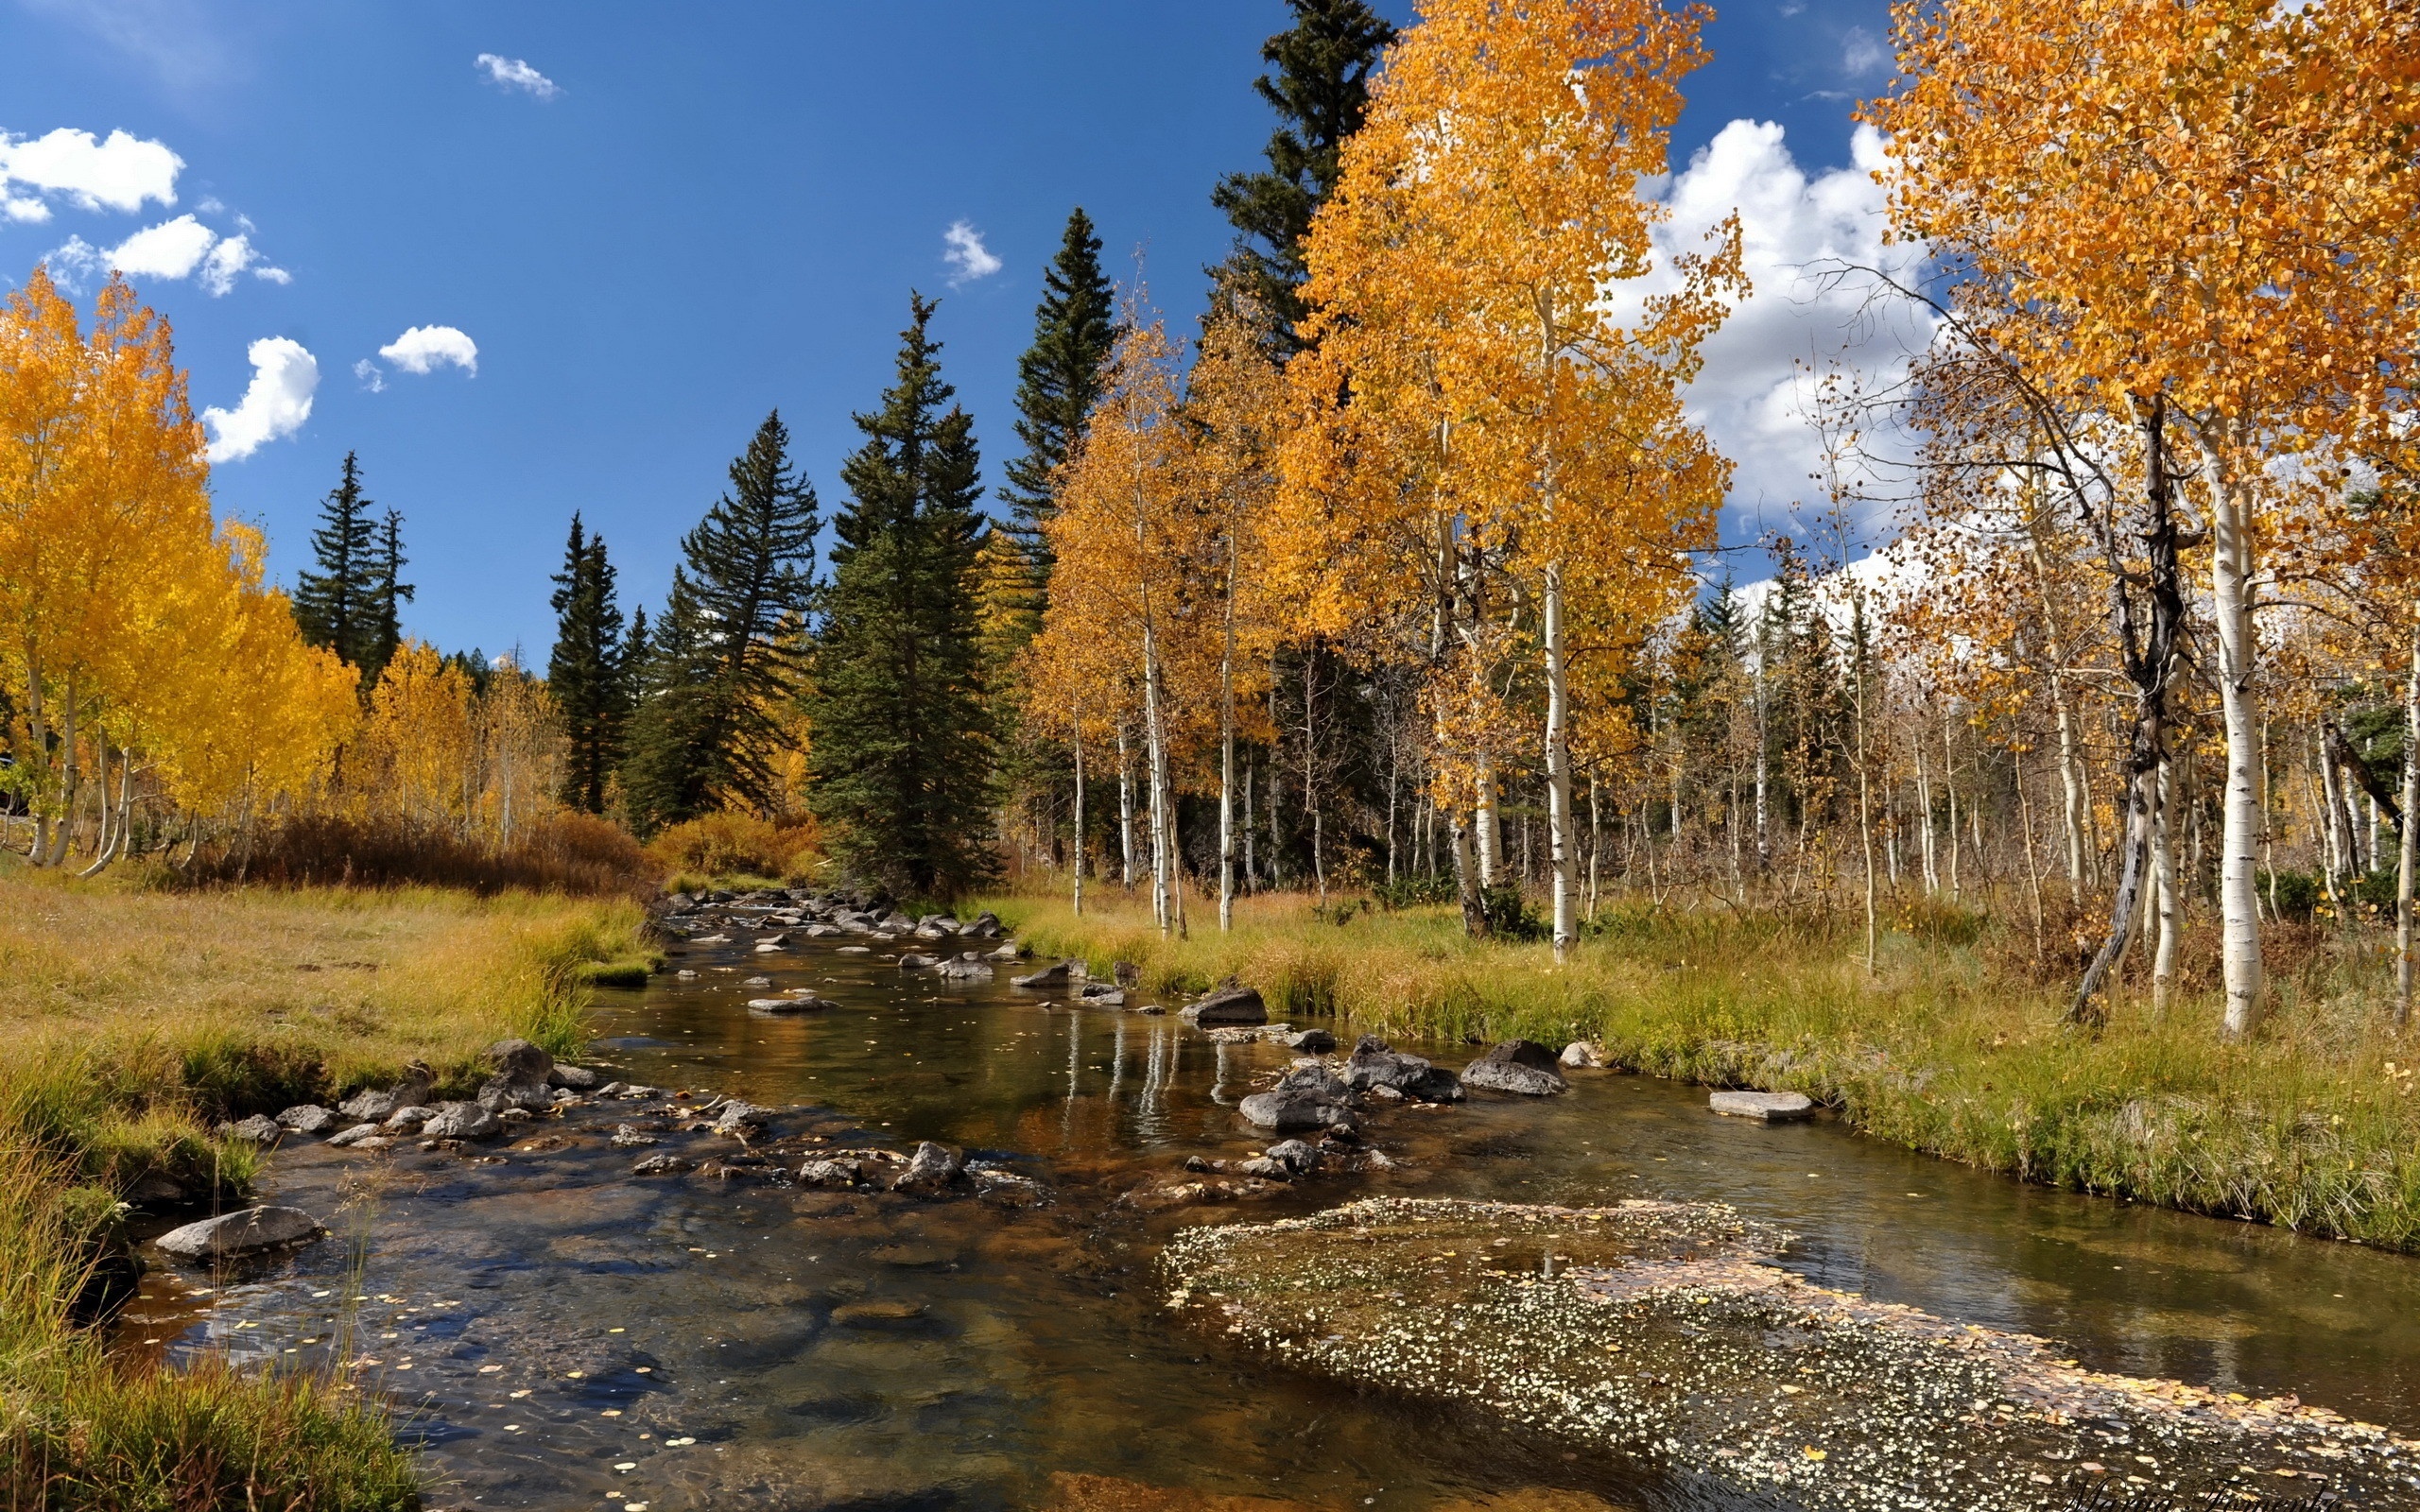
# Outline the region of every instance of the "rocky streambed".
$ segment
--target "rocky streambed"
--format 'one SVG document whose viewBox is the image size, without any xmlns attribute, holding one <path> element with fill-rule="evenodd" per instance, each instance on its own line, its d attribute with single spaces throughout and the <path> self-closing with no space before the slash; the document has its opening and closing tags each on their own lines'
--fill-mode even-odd
<svg viewBox="0 0 2420 1512">
<path fill-rule="evenodd" d="M 2279 1398 L 2289 1393 L 2420 1432 L 2420 1280 L 2405 1259 L 2014 1185 L 1858 1140 L 1826 1124 L 1716 1117 L 1704 1093 L 1593 1069 L 1583 1047 L 1340 1044 L 1324 1025 L 1276 1025 L 1246 983 L 1189 1005 L 1020 956 L 994 922 L 877 913 L 863 900 L 760 895 L 689 899 L 668 919 L 668 966 L 644 991 L 602 995 L 598 1043 L 573 1067 L 499 1045 L 489 1084 L 442 1099 L 414 1078 L 249 1125 L 278 1143 L 261 1200 L 302 1216 L 256 1250 L 150 1251 L 154 1271 L 117 1326 L 128 1350 L 321 1369 L 395 1400 L 433 1474 L 433 1507 L 1080 1507 L 1667 1508 L 2061 1506 L 2080 1489 L 2202 1486 L 2411 1505 L 2404 1443 Z"/>
</svg>

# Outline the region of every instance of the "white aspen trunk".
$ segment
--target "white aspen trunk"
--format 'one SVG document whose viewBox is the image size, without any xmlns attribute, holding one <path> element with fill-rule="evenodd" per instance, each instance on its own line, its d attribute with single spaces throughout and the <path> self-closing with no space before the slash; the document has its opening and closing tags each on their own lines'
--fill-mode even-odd
<svg viewBox="0 0 2420 1512">
<path fill-rule="evenodd" d="M 1398 794 L 1400 783 L 1400 742 L 1398 738 L 1391 743 L 1391 763 L 1388 781 L 1387 831 L 1387 883 L 1392 889 L 1397 882 Z"/>
<path fill-rule="evenodd" d="M 2335 765 L 2321 752 L 2319 733 L 2312 732 L 2312 761 L 2317 768 L 2319 806 L 2323 813 L 2324 852 L 2323 870 L 2327 895 L 2342 914 L 2342 900 L 2339 883 L 2345 869 L 2346 826 L 2343 821 Z"/>
<path fill-rule="evenodd" d="M 2062 814 L 2066 854 L 2066 872 L 2071 903 L 2081 908 L 2087 871 L 2086 816 L 2088 786 L 2075 724 L 2061 679 L 2054 675 L 2050 680 L 2060 754 L 2060 769 L 2064 791 Z"/>
<path fill-rule="evenodd" d="M 1754 739 L 1754 819 L 1755 868 L 1760 879 L 1770 868 L 1769 791 L 1769 718 L 1764 650 L 1760 644 L 1753 692 Z"/>
<path fill-rule="evenodd" d="M 1254 789 L 1255 763 L 1248 752 L 1244 768 L 1242 837 L 1243 852 L 1243 875 L 1247 889 L 1257 889 L 1254 838 Z"/>
<path fill-rule="evenodd" d="M 64 865 L 69 851 L 78 805 L 81 797 L 76 679 L 70 676 L 59 727 L 62 760 L 59 803 L 60 822 L 42 865 L 54 868 Z"/>
<path fill-rule="evenodd" d="M 2221 961 L 2225 990 L 2224 1028 L 2230 1036 L 2247 1035 L 2259 1023 L 2263 1002 L 2263 974 L 2256 895 L 2256 868 L 2263 828 L 2259 705 L 2253 679 L 2256 659 L 2252 501 L 2245 481 L 2233 474 L 2220 450 L 2205 441 L 2204 447 L 2212 493 L 2212 610 L 2219 653 L 2217 669 L 2227 749 L 2227 767 L 2220 890 L 2222 935 Z"/>
<path fill-rule="evenodd" d="M 1561 564 L 1549 563 L 1545 572 L 1544 635 L 1547 693 L 1546 735 L 1554 956 L 1559 963 L 1566 959 L 1576 932 L 1570 762 L 1567 730 L 1568 714 L 1564 610 Z M 1676 794 L 1675 831 L 1678 825 Z"/>
<path fill-rule="evenodd" d="M 1080 918 L 1082 912 L 1085 866 L 1085 777 L 1080 709 L 1071 709 L 1071 745 L 1073 755 L 1074 799 L 1073 816 L 1074 821 L 1071 911 Z"/>
<path fill-rule="evenodd" d="M 1228 566 L 1227 601 L 1220 669 L 1219 898 L 1219 927 L 1222 933 L 1232 930 L 1235 889 L 1236 841 L 1234 805 L 1236 754 L 1234 690 L 1236 555 L 1231 539 Z"/>
<path fill-rule="evenodd" d="M 1478 754 L 1478 789 L 1474 823 L 1479 881 L 1482 888 L 1493 887 L 1501 865 L 1499 823 L 1496 807 L 1495 772 L 1491 754 L 1483 746 Z"/>
<path fill-rule="evenodd" d="M 1173 922 L 1170 907 L 1168 863 L 1168 838 L 1167 833 L 1163 727 L 1161 722 L 1155 627 L 1147 598 L 1144 618 L 1145 732 L 1152 851 L 1152 877 L 1155 918 L 1164 935 L 1169 931 Z"/>
<path fill-rule="evenodd" d="M 1592 775 L 1588 789 L 1590 808 L 1590 837 L 1587 877 L 1587 915 L 1594 920 L 1600 909 L 1600 879 L 1601 822 L 1599 781 Z"/>
<path fill-rule="evenodd" d="M 2171 995 L 2180 923 L 2176 861 L 2177 826 L 2172 816 L 2178 785 L 2173 759 L 2163 760 L 2158 770 L 2156 794 L 2158 808 L 2154 816 L 2152 839 L 2157 930 L 2152 965 L 2152 1005 L 2155 1013 L 2166 1011 Z"/>
<path fill-rule="evenodd" d="M 38 775 L 46 775 L 49 729 L 43 695 L 43 679 L 39 651 L 27 652 L 27 714 L 30 744 L 27 758 L 37 764 Z M 34 835 L 26 855 L 29 865 L 43 867 L 51 840 L 52 821 L 48 808 L 40 802 L 40 793 L 29 793 L 27 805 L 33 817 Z"/>
<path fill-rule="evenodd" d="M 1304 662 L 1304 765 L 1305 806 L 1311 821 L 1311 850 L 1316 894 L 1320 904 L 1323 907 L 1327 900 L 1324 877 L 1323 834 L 1323 816 L 1317 780 L 1318 751 L 1315 718 L 1316 646 L 1305 650 Z"/>
<path fill-rule="evenodd" d="M 1920 731 L 1911 742 L 1914 751 L 1920 828 L 1919 842 L 1925 887 L 1927 896 L 1937 895 L 1942 888 L 1933 816 L 1926 743 Z"/>
<path fill-rule="evenodd" d="M 1116 741 L 1119 768 L 1119 823 L 1121 852 L 1121 885 L 1131 893 L 1135 880 L 1134 784 L 1132 751 L 1122 716 L 1116 726 Z"/>
<path fill-rule="evenodd" d="M 2401 789 L 2402 822 L 2398 849 L 2396 926 L 2397 950 L 2395 1026 L 2400 1032 L 2410 1022 L 2413 982 L 2412 940 L 2415 856 L 2415 834 L 2420 833 L 2420 604 L 2415 604 L 2410 675 L 2405 690 L 2406 752 Z"/>
<path fill-rule="evenodd" d="M 1953 722 L 1945 710 L 1943 729 L 1945 759 L 1944 781 L 1947 802 L 1945 835 L 1947 843 L 1947 887 L 1953 904 L 1960 900 L 1960 853 L 1957 797 L 1954 777 Z"/>
<path fill-rule="evenodd" d="M 96 739 L 96 765 L 95 785 L 98 800 L 95 806 L 95 835 L 90 861 L 78 874 L 78 879 L 87 879 L 98 874 L 109 864 L 115 835 L 112 827 L 112 808 L 109 792 L 110 764 L 108 744 L 105 739 Z"/>
<path fill-rule="evenodd" d="M 1865 648 L 1861 644 L 1857 650 L 1858 670 L 1855 684 L 1856 711 L 1856 758 L 1858 787 L 1858 808 L 1863 866 L 1864 902 L 1867 943 L 1866 965 L 1870 976 L 1876 971 L 1878 947 L 1878 919 L 1867 739 L 1867 679 Z M 1863 625 L 1861 597 L 1859 598 L 1859 625 Z"/>
</svg>

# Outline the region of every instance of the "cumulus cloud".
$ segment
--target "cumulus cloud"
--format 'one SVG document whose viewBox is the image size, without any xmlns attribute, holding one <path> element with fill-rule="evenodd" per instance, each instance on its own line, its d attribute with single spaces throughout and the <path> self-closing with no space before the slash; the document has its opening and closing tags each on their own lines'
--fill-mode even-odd
<svg viewBox="0 0 2420 1512">
<path fill-rule="evenodd" d="M 75 236 L 47 257 L 54 275 L 73 288 L 88 278 L 112 268 L 131 278 L 196 279 L 213 297 L 228 294 L 239 275 L 249 270 L 257 278 L 283 284 L 292 282 L 288 272 L 263 262 L 246 234 L 223 239 L 189 213 L 134 233 L 113 249 L 97 249 Z"/>
<path fill-rule="evenodd" d="M 481 53 L 475 58 L 475 66 L 484 71 L 492 81 L 506 88 L 522 90 L 543 100 L 552 100 L 562 94 L 561 88 L 525 60 L 506 58 L 494 53 Z"/>
<path fill-rule="evenodd" d="M 1842 37 L 1842 68 L 1850 76 L 1858 76 L 1877 71 L 1891 60 L 1891 54 L 1873 34 L 1858 26 L 1851 26 Z"/>
<path fill-rule="evenodd" d="M 147 201 L 175 204 L 174 182 L 184 163 L 162 142 L 140 140 L 121 129 L 101 140 L 89 131 L 61 128 L 38 138 L 17 138 L 0 131 L 0 216 L 22 222 L 43 222 L 52 213 L 43 196 L 59 196 L 83 210 L 134 212 Z"/>
<path fill-rule="evenodd" d="M 1616 292 L 1625 305 L 1671 285 L 1670 256 L 1700 247 L 1699 236 L 1736 209 L 1741 220 L 1743 258 L 1754 289 L 1703 348 L 1704 366 L 1686 396 L 1690 412 L 1736 466 L 1730 503 L 1739 511 L 1822 500 L 1823 442 L 1811 420 L 1816 385 L 1826 372 L 1840 372 L 1874 394 L 1898 382 L 1933 334 L 1932 318 L 1885 289 L 1871 268 L 1903 284 L 1912 284 L 1928 253 L 1918 244 L 1885 245 L 1887 193 L 1872 177 L 1885 163 L 1880 134 L 1861 125 L 1852 140 L 1852 165 L 1809 178 L 1793 161 L 1779 125 L 1741 119 L 1731 122 L 1662 189 L 1672 216 L 1658 231 L 1659 270 Z"/>
<path fill-rule="evenodd" d="M 980 233 L 966 221 L 961 219 L 953 223 L 943 233 L 946 248 L 942 260 L 954 270 L 949 282 L 953 288 L 990 276 L 1002 268 L 1004 263 L 984 246 Z"/>
<path fill-rule="evenodd" d="M 251 342 L 247 354 L 255 373 L 234 411 L 206 406 L 201 417 L 214 435 L 206 455 L 213 464 L 241 460 L 269 442 L 294 434 L 308 420 L 320 376 L 317 360 L 302 344 L 285 337 L 268 337 Z"/>
<path fill-rule="evenodd" d="M 390 343 L 379 349 L 377 354 L 406 373 L 425 374 L 441 364 L 452 363 L 475 376 L 477 361 L 477 347 L 464 332 L 451 326 L 434 325 L 409 328 Z"/>
</svg>

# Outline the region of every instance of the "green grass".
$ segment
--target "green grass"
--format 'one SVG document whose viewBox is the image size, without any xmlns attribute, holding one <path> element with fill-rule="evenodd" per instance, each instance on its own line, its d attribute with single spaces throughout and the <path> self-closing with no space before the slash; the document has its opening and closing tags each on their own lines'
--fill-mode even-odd
<svg viewBox="0 0 2420 1512">
<path fill-rule="evenodd" d="M 321 1376 L 249 1374 L 216 1366 L 172 1373 L 113 1361 L 68 1308 L 120 1220 L 117 1195 L 155 1171 L 222 1206 L 241 1197 L 262 1157 L 251 1146 L 212 1138 L 214 1123 L 391 1080 L 415 1059 L 432 1067 L 441 1091 L 466 1091 L 486 1074 L 482 1053 L 497 1039 L 519 1035 L 567 1057 L 581 1047 L 590 985 L 618 966 L 646 963 L 635 902 L 510 895 L 487 900 L 435 889 L 219 891 L 173 895 L 0 869 L 0 1035 L 10 1067 L 0 1086 L 0 1508 L 185 1509 L 226 1506 L 285 1509 L 410 1508 L 419 1503 L 408 1456 L 394 1445 L 383 1407 Z"/>
<path fill-rule="evenodd" d="M 2121 993 L 2106 1030 L 2087 1035 L 2060 1026 L 2066 983 L 2059 964 L 2034 970 L 2029 944 L 1975 917 L 1933 914 L 1886 936 L 1877 972 L 1864 972 L 1858 920 L 1750 912 L 1627 913 L 1609 917 L 1558 969 L 1547 945 L 1465 941 L 1451 909 L 1361 914 L 1341 924 L 1290 897 L 1248 900 L 1231 935 L 1219 935 L 1212 907 L 1197 905 L 1191 940 L 1162 939 L 1145 909 L 1069 913 L 1063 902 L 1017 898 L 994 903 L 1039 954 L 1080 956 L 1103 972 L 1117 959 L 1140 964 L 1146 990 L 1174 998 L 1231 973 L 1260 989 L 1278 1017 L 1334 1014 L 1352 1029 L 1428 1040 L 1597 1040 L 1621 1067 L 1704 1085 L 1806 1091 L 1876 1138 L 2033 1181 L 2420 1251 L 2420 1107 L 2409 1063 L 2420 1047 L 2386 1029 L 2376 942 L 2312 936 L 2279 941 L 2278 1005 L 2269 1029 L 2249 1044 L 2222 1039 L 2215 992 L 2191 989 L 2164 1015 Z"/>
</svg>

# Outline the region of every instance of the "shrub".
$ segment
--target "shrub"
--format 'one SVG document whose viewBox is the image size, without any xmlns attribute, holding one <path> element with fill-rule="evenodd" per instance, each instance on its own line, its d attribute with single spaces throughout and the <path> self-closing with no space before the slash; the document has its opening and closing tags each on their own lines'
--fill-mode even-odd
<svg viewBox="0 0 2420 1512">
<path fill-rule="evenodd" d="M 463 836 L 446 828 L 414 826 L 391 819 L 357 820 L 320 815 L 296 815 L 262 834 L 238 836 L 201 848 L 187 866 L 164 868 L 154 877 L 168 887 L 264 884 L 274 886 L 423 885 L 459 887 L 484 896 L 510 889 L 596 896 L 651 893 L 661 874 L 647 850 L 617 825 L 592 816 L 565 811 L 523 826 L 509 846 Z"/>
<path fill-rule="evenodd" d="M 726 809 L 665 829 L 648 846 L 648 852 L 666 872 L 714 877 L 805 878 L 820 858 L 817 829 L 812 822 L 780 825 L 752 815 Z"/>
</svg>

